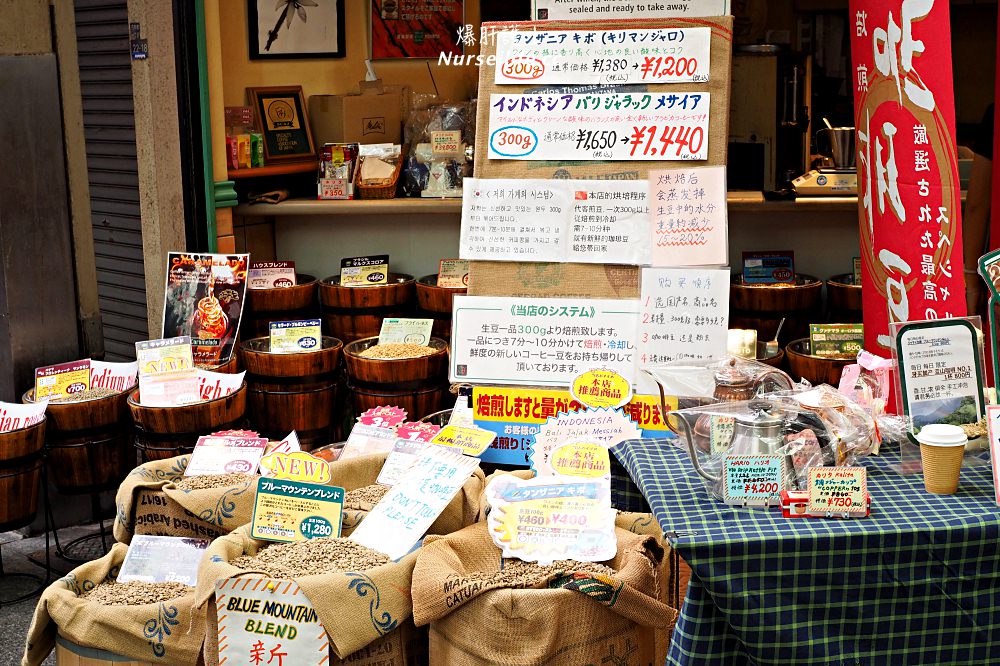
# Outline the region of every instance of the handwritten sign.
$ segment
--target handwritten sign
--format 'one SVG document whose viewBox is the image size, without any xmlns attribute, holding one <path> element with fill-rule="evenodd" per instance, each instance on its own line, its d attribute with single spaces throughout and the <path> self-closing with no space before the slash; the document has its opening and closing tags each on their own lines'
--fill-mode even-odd
<svg viewBox="0 0 1000 666">
<path fill-rule="evenodd" d="M 632 394 L 631 382 L 613 370 L 601 368 L 596 368 L 584 372 L 573 379 L 570 387 L 571 393 L 576 400 L 589 408 L 613 408 L 626 404 L 631 400 Z"/>
<path fill-rule="evenodd" d="M 197 369 L 196 373 L 199 395 L 202 400 L 213 400 L 230 395 L 240 389 L 244 381 L 245 371 L 232 374 L 215 372 Z"/>
<path fill-rule="evenodd" d="M 728 265 L 728 232 L 726 170 L 724 166 L 713 167 L 652 171 L 649 176 L 651 227 L 651 264 L 656 267 Z"/>
<path fill-rule="evenodd" d="M 404 344 L 427 345 L 430 340 L 434 319 L 418 319 L 385 317 L 382 322 L 378 339 L 378 344 Z"/>
<path fill-rule="evenodd" d="M 638 363 L 642 365 L 658 364 L 681 359 L 719 358 L 727 351 L 730 283 L 730 274 L 726 269 L 660 268 L 644 268 L 641 274 L 641 312 L 637 337 Z"/>
<path fill-rule="evenodd" d="M 179 537 L 140 535 L 133 536 L 116 579 L 118 583 L 137 582 L 156 583 L 175 582 L 194 587 L 197 583 L 199 564 L 209 544 L 209 540 Z"/>
<path fill-rule="evenodd" d="M 331 475 L 328 462 L 305 451 L 295 451 L 289 453 L 273 452 L 262 458 L 260 462 L 260 468 L 262 476 L 280 480 L 288 480 L 320 484 L 325 484 L 330 481 Z"/>
<path fill-rule="evenodd" d="M 503 557 L 513 557 L 546 565 L 556 560 L 601 561 L 612 559 L 618 550 L 614 532 L 615 510 L 611 508 L 609 487 L 606 482 L 590 481 L 561 477 L 522 479 L 508 475 L 496 478 L 487 485 L 486 494 L 492 509 L 488 518 L 489 531 L 494 542 L 503 552 Z"/>
<path fill-rule="evenodd" d="M 439 263 L 439 269 L 436 282 L 437 287 L 456 288 L 467 288 L 469 283 L 469 261 L 462 259 L 442 259 Z"/>
<path fill-rule="evenodd" d="M 0 433 L 10 432 L 34 425 L 44 420 L 44 413 L 49 402 L 43 399 L 40 403 L 23 404 L 0 402 Z"/>
<path fill-rule="evenodd" d="M 322 666 L 329 662 L 329 638 L 311 602 L 295 581 L 279 579 L 238 577 L 218 580 L 215 587 L 215 601 L 219 620 L 217 627 L 220 664 L 248 664 L 266 666 L 270 659 L 272 666 Z"/>
<path fill-rule="evenodd" d="M 344 494 L 343 488 L 295 481 L 260 478 L 258 482 L 250 535 L 256 539 L 280 542 L 293 542 L 316 538 L 339 537 L 341 529 Z"/>
<path fill-rule="evenodd" d="M 560 30 L 506 31 L 497 33 L 495 83 L 519 85 L 532 84 L 605 84 L 705 82 L 709 81 L 711 29 L 707 28 L 664 28 L 658 29 L 603 30 Z"/>
<path fill-rule="evenodd" d="M 780 455 L 730 455 L 725 457 L 723 486 L 725 502 L 732 504 L 751 506 L 766 506 L 780 503 L 780 493 L 786 485 L 784 458 Z"/>
<path fill-rule="evenodd" d="M 610 161 L 704 161 L 708 157 L 710 93 L 679 92 L 675 93 L 545 94 L 492 94 L 489 101 L 488 158 L 499 160 L 587 160 Z"/>
<path fill-rule="evenodd" d="M 91 360 L 91 388 L 97 388 L 108 389 L 120 392 L 135 387 L 138 381 L 138 362 L 120 363 L 106 362 Z"/>
<path fill-rule="evenodd" d="M 809 494 L 808 509 L 809 513 L 831 513 L 864 516 L 868 515 L 867 469 L 863 467 L 811 467 L 808 472 L 808 490 Z"/>
<path fill-rule="evenodd" d="M 496 434 L 490 431 L 474 427 L 467 427 L 452 425 L 447 425 L 431 439 L 431 443 L 456 449 L 469 456 L 479 456 L 490 446 L 496 437 Z"/>
<path fill-rule="evenodd" d="M 36 368 L 35 373 L 35 382 L 34 395 L 36 400 L 51 398 L 65 398 L 87 391 L 90 387 L 91 368 L 89 359 Z"/>
<path fill-rule="evenodd" d="M 509 179 L 468 179 L 464 181 L 460 256 L 464 259 L 510 261 L 542 261 L 588 263 L 649 264 L 649 229 L 648 188 L 645 181 Z"/>
<path fill-rule="evenodd" d="M 197 442 L 183 476 L 196 476 L 232 473 L 255 474 L 267 443 L 267 438 L 216 436 L 200 436 Z"/>
<path fill-rule="evenodd" d="M 341 260 L 340 284 L 345 287 L 368 286 L 388 283 L 389 261 L 389 255 L 376 255 L 378 256 L 346 258 Z"/>
<path fill-rule="evenodd" d="M 368 515 L 350 537 L 354 541 L 385 554 L 395 561 L 406 555 L 446 507 L 478 465 L 478 460 L 453 451 L 434 446 L 428 447 Z"/>
<path fill-rule="evenodd" d="M 598 4 L 590 0 L 533 0 L 533 19 L 540 20 L 587 19 L 608 18 L 634 19 L 643 18 L 704 17 L 724 16 L 730 14 L 730 0 L 663 0 L 650 2 L 630 0 L 604 0 Z M 600 14 L 595 14 L 598 9 Z"/>
<path fill-rule="evenodd" d="M 322 347 L 321 319 L 311 319 L 309 320 L 279 321 L 269 322 L 269 352 L 274 353 L 291 353 L 307 351 L 316 351 Z"/>
<path fill-rule="evenodd" d="M 638 302 L 630 300 L 543 298 L 476 297 L 457 295 L 454 300 L 452 351 L 450 358 L 450 378 L 452 382 L 484 382 L 502 384 L 561 386 L 568 387 L 573 377 L 598 364 L 614 370 L 631 382 L 634 375 L 634 351 L 635 329 L 638 318 Z"/>
<path fill-rule="evenodd" d="M 274 262 L 252 262 L 248 272 L 247 287 L 253 289 L 286 288 L 296 285 L 295 263 L 291 261 L 276 261 Z"/>
</svg>

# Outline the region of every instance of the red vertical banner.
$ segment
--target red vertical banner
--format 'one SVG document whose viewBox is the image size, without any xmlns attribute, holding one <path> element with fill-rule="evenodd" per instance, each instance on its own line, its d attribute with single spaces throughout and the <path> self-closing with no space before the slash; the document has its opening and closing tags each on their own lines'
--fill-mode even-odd
<svg viewBox="0 0 1000 666">
<path fill-rule="evenodd" d="M 956 146 L 949 7 L 947 0 L 850 0 L 850 11 L 857 150 L 858 186 L 866 348 L 885 357 L 890 353 L 889 323 L 966 316 L 961 225 L 961 205 Z"/>
</svg>

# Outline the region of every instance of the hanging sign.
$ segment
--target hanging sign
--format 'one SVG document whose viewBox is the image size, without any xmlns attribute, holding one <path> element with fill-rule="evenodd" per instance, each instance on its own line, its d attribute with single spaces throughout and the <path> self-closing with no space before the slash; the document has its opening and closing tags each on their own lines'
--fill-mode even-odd
<svg viewBox="0 0 1000 666">
<path fill-rule="evenodd" d="M 857 168 L 866 348 L 876 354 L 891 348 L 890 323 L 964 316 L 966 310 L 961 223 L 961 204 L 957 157 L 949 3 L 942 0 L 901 3 L 897 0 L 850 0 L 850 26 L 857 146 Z"/>
<path fill-rule="evenodd" d="M 345 489 L 339 487 L 286 480 L 259 478 L 257 484 L 257 489 L 250 534 L 252 538 L 278 542 L 292 542 L 320 538 L 340 536 Z"/>
</svg>

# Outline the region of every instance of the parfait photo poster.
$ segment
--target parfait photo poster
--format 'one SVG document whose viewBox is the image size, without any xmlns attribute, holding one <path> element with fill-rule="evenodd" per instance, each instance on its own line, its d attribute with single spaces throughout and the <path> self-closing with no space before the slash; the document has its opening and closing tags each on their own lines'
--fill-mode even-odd
<svg viewBox="0 0 1000 666">
<path fill-rule="evenodd" d="M 437 58 L 441 55 L 462 55 L 464 43 L 473 44 L 478 35 L 469 35 L 464 24 L 464 0 L 371 0 L 371 47 L 372 59 L 412 58 Z"/>
<path fill-rule="evenodd" d="M 202 367 L 212 367 L 228 362 L 232 355 L 237 338 L 245 295 L 249 255 L 193 254 L 169 252 L 165 292 L 162 337 L 191 336 L 195 364 Z"/>
</svg>

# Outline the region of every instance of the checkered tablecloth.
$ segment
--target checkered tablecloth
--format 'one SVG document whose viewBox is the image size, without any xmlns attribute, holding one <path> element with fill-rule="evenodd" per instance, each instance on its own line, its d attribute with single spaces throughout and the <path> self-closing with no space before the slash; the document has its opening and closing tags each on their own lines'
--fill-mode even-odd
<svg viewBox="0 0 1000 666">
<path fill-rule="evenodd" d="M 783 519 L 779 509 L 737 509 L 714 500 L 692 467 L 687 453 L 666 441 L 630 440 L 613 449 L 636 482 L 677 551 L 692 568 L 692 576 L 668 657 L 667 664 L 754 665 L 793 665 L 1000 664 L 1000 508 L 994 502 L 990 466 L 964 469 L 958 494 L 938 497 L 924 492 L 922 475 L 900 476 L 888 466 L 899 459 L 892 453 L 866 460 L 873 515 L 862 519 Z"/>
</svg>

